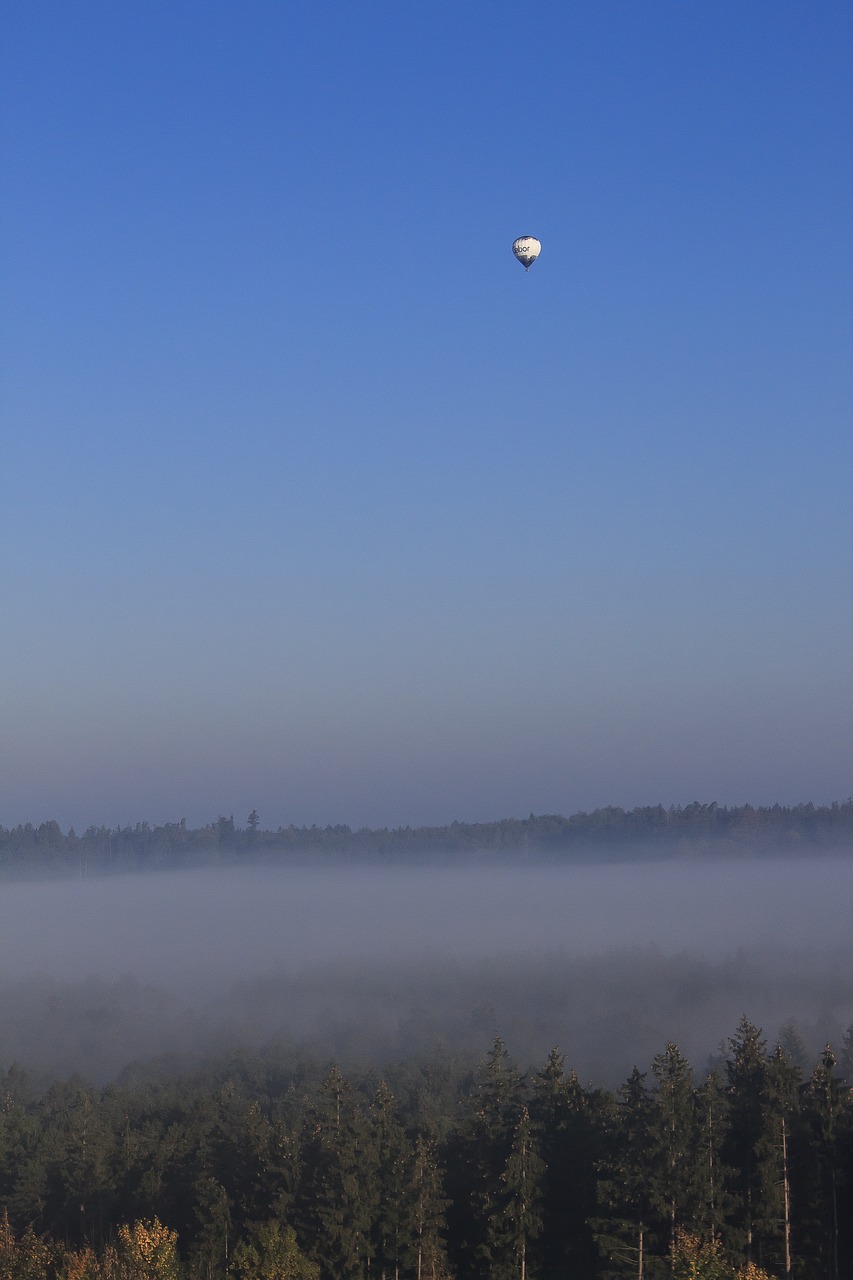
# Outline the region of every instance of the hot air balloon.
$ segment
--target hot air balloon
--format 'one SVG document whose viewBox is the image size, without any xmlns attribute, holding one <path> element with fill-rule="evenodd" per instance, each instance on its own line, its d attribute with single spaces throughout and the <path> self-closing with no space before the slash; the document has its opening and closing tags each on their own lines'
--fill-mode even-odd
<svg viewBox="0 0 853 1280">
<path fill-rule="evenodd" d="M 537 238 L 530 236 L 522 236 L 514 241 L 512 248 L 516 258 L 527 270 L 538 257 L 541 251 L 541 244 Z"/>
</svg>

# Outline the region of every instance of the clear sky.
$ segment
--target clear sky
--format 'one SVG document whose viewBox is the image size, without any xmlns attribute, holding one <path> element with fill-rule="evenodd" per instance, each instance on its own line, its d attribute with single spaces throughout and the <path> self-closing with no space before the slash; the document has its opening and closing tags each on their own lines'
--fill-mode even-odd
<svg viewBox="0 0 853 1280">
<path fill-rule="evenodd" d="M 710 0 L 406 3 L 246 0 L 11 0 L 0 16 L 2 342 L 0 823 L 202 822 L 257 807 L 264 827 L 281 823 L 420 824 L 658 802 L 785 803 L 842 799 L 851 793 L 853 202 L 853 11 L 846 0 Z M 510 253 L 518 234 L 540 237 L 542 256 L 527 275 Z"/>
</svg>

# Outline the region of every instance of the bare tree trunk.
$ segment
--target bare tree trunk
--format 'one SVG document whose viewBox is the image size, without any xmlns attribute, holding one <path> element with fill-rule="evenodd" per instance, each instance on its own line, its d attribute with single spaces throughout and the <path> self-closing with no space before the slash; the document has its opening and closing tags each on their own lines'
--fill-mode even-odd
<svg viewBox="0 0 853 1280">
<path fill-rule="evenodd" d="M 713 1134 L 713 1112 L 712 1105 L 709 1099 L 708 1112 L 708 1170 L 711 1217 L 710 1239 L 712 1246 L 715 1242 L 716 1236 L 715 1216 L 716 1212 L 716 1197 Z"/>
<path fill-rule="evenodd" d="M 787 1133 L 785 1117 L 783 1113 L 782 1120 L 782 1162 L 784 1214 L 785 1266 L 786 1280 L 791 1280 L 792 1272 L 790 1230 L 790 1192 L 787 1149 Z"/>
<path fill-rule="evenodd" d="M 831 1203 L 832 1263 L 833 1269 L 832 1274 L 833 1280 L 839 1280 L 838 1235 L 839 1235 L 838 1222 L 837 1187 L 836 1170 L 833 1162 L 831 1169 Z"/>
<path fill-rule="evenodd" d="M 670 1210 L 670 1225 L 671 1233 L 670 1246 L 671 1254 L 674 1254 L 676 1242 L 676 1219 L 677 1215 L 675 1198 L 673 1197 L 671 1201 Z"/>
<path fill-rule="evenodd" d="M 752 1190 L 750 1186 L 747 1190 L 747 1262 L 752 1263 L 752 1245 L 753 1241 L 752 1222 Z"/>
</svg>

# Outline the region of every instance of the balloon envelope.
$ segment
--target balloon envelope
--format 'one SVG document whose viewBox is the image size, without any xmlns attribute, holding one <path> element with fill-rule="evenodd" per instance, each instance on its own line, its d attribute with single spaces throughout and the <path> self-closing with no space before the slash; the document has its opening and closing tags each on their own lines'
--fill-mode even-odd
<svg viewBox="0 0 853 1280">
<path fill-rule="evenodd" d="M 527 271 L 540 254 L 541 246 L 539 240 L 531 236 L 522 236 L 514 241 L 512 248 L 515 255 Z"/>
</svg>

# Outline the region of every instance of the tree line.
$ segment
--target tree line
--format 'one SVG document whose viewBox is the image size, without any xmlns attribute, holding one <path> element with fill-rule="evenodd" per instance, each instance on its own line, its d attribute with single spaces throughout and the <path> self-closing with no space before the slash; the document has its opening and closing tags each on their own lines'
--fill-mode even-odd
<svg viewBox="0 0 853 1280">
<path fill-rule="evenodd" d="M 494 853 L 516 855 L 527 852 L 563 856 L 658 856 L 700 851 L 733 854 L 818 852 L 853 847 L 853 799 L 820 807 L 809 803 L 794 806 L 730 807 L 695 802 L 686 806 L 621 808 L 607 807 L 570 816 L 544 815 L 482 823 L 453 822 L 447 826 L 351 829 L 348 825 L 294 826 L 264 830 L 254 809 L 242 827 L 230 815 L 198 828 L 189 828 L 185 820 L 153 826 L 144 821 L 118 827 L 91 826 L 79 836 L 72 828 L 65 834 L 55 820 L 0 829 L 0 873 L 19 875 L 69 874 L 84 875 L 114 871 L 205 865 L 250 858 L 276 861 L 288 855 L 309 854 L 416 857 Z"/>
<path fill-rule="evenodd" d="M 39 1092 L 17 1066 L 0 1079 L 0 1280 L 402 1280 L 656 1280 L 762 1280 L 839 1280 L 853 1273 L 853 1100 L 843 1074 L 853 1065 L 853 1027 L 837 1059 L 828 1045 L 808 1076 L 779 1045 L 769 1050 L 760 1030 L 744 1017 L 713 1068 L 700 1079 L 674 1044 L 666 1044 L 645 1074 L 636 1069 L 616 1092 L 582 1085 L 555 1048 L 538 1071 L 520 1072 L 500 1038 L 473 1070 L 448 1057 L 413 1060 L 356 1078 L 274 1054 L 238 1058 L 178 1079 L 137 1073 L 97 1091 L 78 1080 L 55 1082 Z"/>
</svg>

